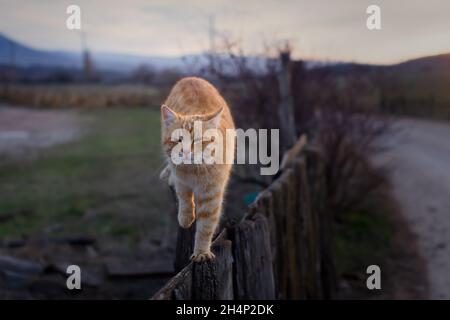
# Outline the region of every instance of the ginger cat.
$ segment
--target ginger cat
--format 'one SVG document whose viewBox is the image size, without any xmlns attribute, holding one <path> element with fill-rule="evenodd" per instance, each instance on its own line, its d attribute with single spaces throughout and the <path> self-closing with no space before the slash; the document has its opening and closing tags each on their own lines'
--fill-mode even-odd
<svg viewBox="0 0 450 320">
<path fill-rule="evenodd" d="M 194 121 L 200 121 L 203 129 L 218 129 L 224 138 L 227 130 L 235 130 L 234 123 L 228 105 L 213 85 L 204 79 L 193 77 L 185 77 L 175 84 L 161 109 L 162 119 L 162 143 L 164 153 L 167 157 L 168 165 L 161 173 L 161 178 L 169 178 L 169 182 L 175 189 L 178 200 L 178 221 L 181 227 L 189 228 L 197 219 L 194 251 L 190 259 L 197 262 L 213 259 L 214 255 L 211 251 L 211 241 L 220 219 L 225 191 L 232 167 L 232 161 L 227 161 L 223 164 L 208 164 L 204 163 L 196 164 L 174 164 L 171 158 L 173 148 L 183 140 L 173 141 L 172 132 L 177 129 L 186 129 L 191 137 L 192 147 L 196 143 L 201 144 L 201 148 L 197 147 L 197 153 L 204 150 L 211 141 L 204 138 L 194 137 Z M 223 139 L 223 150 L 233 150 L 232 154 L 234 158 L 235 139 Z M 196 150 L 191 147 L 191 151 L 182 150 L 179 157 L 194 159 Z"/>
</svg>

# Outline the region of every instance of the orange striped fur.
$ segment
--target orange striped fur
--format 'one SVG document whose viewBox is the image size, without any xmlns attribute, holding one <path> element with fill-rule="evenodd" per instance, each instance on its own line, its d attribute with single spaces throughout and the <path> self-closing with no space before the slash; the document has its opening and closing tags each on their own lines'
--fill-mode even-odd
<svg viewBox="0 0 450 320">
<path fill-rule="evenodd" d="M 173 130 L 180 128 L 188 129 L 192 136 L 193 122 L 197 120 L 202 121 L 202 127 L 206 129 L 212 126 L 212 119 L 220 119 L 215 124 L 225 138 L 227 129 L 234 129 L 234 124 L 228 105 L 213 85 L 203 79 L 194 77 L 188 77 L 180 80 L 172 89 L 162 109 L 162 142 L 163 150 L 168 159 L 168 164 L 161 174 L 161 177 L 168 177 L 170 182 L 175 188 L 179 203 L 178 220 L 181 227 L 188 228 L 196 221 L 195 247 L 191 259 L 195 261 L 202 261 L 214 258 L 210 248 L 213 235 L 219 223 L 225 191 L 231 171 L 231 164 L 188 164 L 174 165 L 170 160 L 171 149 L 178 143 L 171 141 L 171 134 Z M 235 143 L 234 139 L 225 142 L 224 153 L 228 149 L 234 151 Z M 202 142 L 202 148 L 205 148 L 208 142 Z"/>
</svg>

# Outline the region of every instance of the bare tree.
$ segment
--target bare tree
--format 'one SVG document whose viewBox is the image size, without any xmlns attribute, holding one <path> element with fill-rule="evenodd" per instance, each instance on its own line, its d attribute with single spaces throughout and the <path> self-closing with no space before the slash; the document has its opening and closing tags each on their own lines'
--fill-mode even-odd
<svg viewBox="0 0 450 320">
<path fill-rule="evenodd" d="M 152 65 L 147 64 L 143 64 L 141 65 L 140 65 L 132 72 L 131 77 L 132 79 L 141 83 L 148 84 L 152 84 L 154 81 L 157 73 L 155 69 Z"/>
<path fill-rule="evenodd" d="M 294 145 L 297 139 L 296 126 L 294 112 L 294 101 L 292 91 L 292 81 L 291 58 L 290 58 L 292 49 L 287 41 L 285 47 L 280 52 L 280 70 L 278 73 L 278 84 L 280 95 L 280 103 L 278 107 L 278 117 L 282 135 L 282 139 L 283 145 L 282 150 L 286 150 Z"/>
</svg>

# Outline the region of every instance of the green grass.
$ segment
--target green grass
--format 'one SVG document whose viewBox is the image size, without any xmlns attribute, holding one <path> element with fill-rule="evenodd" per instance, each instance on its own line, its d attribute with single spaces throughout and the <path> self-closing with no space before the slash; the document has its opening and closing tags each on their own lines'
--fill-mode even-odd
<svg viewBox="0 0 450 320">
<path fill-rule="evenodd" d="M 0 238 L 15 238 L 41 234 L 50 226 L 59 225 L 57 233 L 90 235 L 99 238 L 106 237 L 121 240 L 139 239 L 165 224 L 170 216 L 170 199 L 165 186 L 157 180 L 161 166 L 159 110 L 139 108 L 125 109 L 97 109 L 80 111 L 80 117 L 89 119 L 88 132 L 81 140 L 39 151 L 38 158 L 16 161 L 0 159 Z M 2 219 L 7 215 L 12 217 Z"/>
<path fill-rule="evenodd" d="M 392 224 L 386 215 L 368 210 L 363 210 L 347 214 L 343 223 L 337 226 L 335 241 L 337 265 L 338 270 L 343 274 L 358 273 L 364 273 L 367 267 L 372 264 L 379 264 L 383 262 L 392 239 L 394 231 Z"/>
<path fill-rule="evenodd" d="M 450 82 L 450 74 L 447 69 L 441 70 L 431 70 L 427 72 L 421 70 L 412 72 L 395 72 L 386 77 L 385 83 L 386 89 L 382 98 L 380 96 L 380 104 L 384 110 L 395 114 L 431 118 L 435 118 L 443 120 L 450 120 L 450 90 L 448 90 Z"/>
</svg>

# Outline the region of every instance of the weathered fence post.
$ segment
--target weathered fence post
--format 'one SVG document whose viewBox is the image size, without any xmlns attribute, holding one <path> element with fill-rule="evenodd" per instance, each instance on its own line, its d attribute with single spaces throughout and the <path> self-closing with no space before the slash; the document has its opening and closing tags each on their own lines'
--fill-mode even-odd
<svg viewBox="0 0 450 320">
<path fill-rule="evenodd" d="M 309 271 L 304 273 L 305 291 L 305 299 L 317 299 L 321 297 L 320 290 L 320 265 L 318 262 L 319 239 L 316 230 L 316 214 L 312 208 L 311 193 L 308 181 L 306 160 L 304 155 L 296 160 L 294 164 L 297 170 L 297 189 L 299 194 L 298 215 L 300 216 L 302 233 L 299 236 L 301 243 L 300 247 L 303 252 L 304 260 L 303 269 Z"/>
<path fill-rule="evenodd" d="M 273 219 L 269 219 L 275 224 L 271 227 L 272 237 L 275 242 L 275 249 L 273 255 L 275 283 L 277 298 L 282 299 L 299 299 L 304 298 L 304 283 L 302 275 L 302 255 L 303 253 L 299 247 L 299 228 L 300 228 L 297 210 L 296 192 L 295 173 L 293 169 L 286 169 L 278 179 L 273 182 L 269 189 L 272 199 L 272 213 Z M 262 196 L 261 200 L 265 199 Z"/>
<path fill-rule="evenodd" d="M 329 210 L 327 205 L 326 180 L 324 169 L 324 161 L 318 148 L 308 147 L 305 151 L 305 155 L 307 160 L 308 178 L 308 182 L 310 186 L 311 194 L 311 200 L 313 204 L 313 209 L 317 217 L 317 224 L 316 231 L 318 234 L 320 249 L 317 251 L 320 258 L 320 275 L 323 299 L 334 299 L 337 288 L 337 276 L 334 256 L 333 239 L 333 214 Z"/>
<path fill-rule="evenodd" d="M 297 139 L 294 111 L 293 102 L 293 97 L 291 87 L 291 61 L 290 57 L 291 51 L 288 44 L 280 53 L 280 61 L 281 69 L 278 75 L 279 90 L 280 96 L 280 103 L 278 107 L 278 113 L 281 137 L 281 144 L 280 149 L 282 153 L 292 146 L 293 146 Z"/>
<path fill-rule="evenodd" d="M 280 177 L 272 183 L 269 188 L 270 193 L 272 196 L 272 213 L 273 217 L 271 229 L 273 231 L 275 239 L 275 250 L 272 252 L 273 256 L 273 264 L 276 293 L 276 299 L 285 298 L 286 291 L 286 282 L 283 274 L 287 275 L 283 258 L 285 257 L 285 252 L 287 248 L 285 233 L 285 212 L 283 208 L 283 193 L 281 181 L 281 177 Z"/>
<path fill-rule="evenodd" d="M 234 268 L 234 296 L 236 300 L 251 299 L 261 300 L 264 299 L 275 299 L 275 292 L 272 259 L 270 244 L 270 237 L 267 219 L 261 213 L 256 214 L 244 220 L 231 231 L 231 235 L 233 246 Z"/>
<path fill-rule="evenodd" d="M 286 195 L 285 209 L 286 211 L 286 219 L 285 223 L 287 248 L 288 270 L 290 280 L 286 297 L 288 299 L 302 299 L 306 298 L 305 281 L 305 252 L 302 248 L 304 243 L 302 243 L 304 232 L 301 221 L 298 214 L 299 200 L 298 186 L 296 182 L 297 170 L 289 168 L 284 172 L 283 191 Z"/>
<path fill-rule="evenodd" d="M 196 228 L 194 223 L 189 229 L 185 229 L 178 226 L 177 239 L 176 247 L 175 251 L 176 251 L 174 266 L 175 271 L 177 272 L 183 269 L 190 261 L 190 257 L 193 252 L 195 236 L 195 232 Z"/>
<path fill-rule="evenodd" d="M 232 265 L 233 261 L 232 252 L 232 245 L 230 240 L 220 239 L 214 242 L 212 249 L 216 256 L 215 260 L 193 264 L 192 293 L 193 299 L 198 300 L 229 300 L 233 299 L 233 286 Z"/>
</svg>

